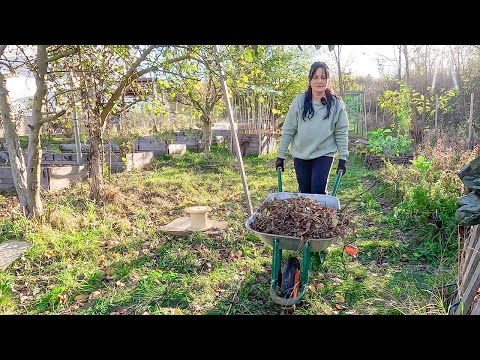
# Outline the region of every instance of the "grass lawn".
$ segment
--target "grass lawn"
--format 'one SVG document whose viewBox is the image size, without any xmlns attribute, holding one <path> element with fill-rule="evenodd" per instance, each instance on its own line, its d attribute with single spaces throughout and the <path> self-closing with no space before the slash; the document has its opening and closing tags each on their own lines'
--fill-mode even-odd
<svg viewBox="0 0 480 360">
<path fill-rule="evenodd" d="M 104 204 L 96 204 L 88 199 L 88 182 L 83 182 L 56 193 L 44 193 L 45 216 L 40 222 L 23 219 L 15 208 L 0 214 L 0 243 L 11 238 L 33 243 L 33 248 L 0 273 L 0 314 L 281 314 L 281 308 L 271 300 L 269 293 L 272 249 L 243 227 L 248 214 L 242 183 L 236 160 L 224 149 L 214 146 L 209 159 L 198 153 L 187 152 L 183 157 L 159 156 L 146 170 L 115 174 L 106 186 L 108 201 Z M 293 314 L 445 314 L 447 305 L 435 287 L 455 281 L 456 267 L 451 259 L 428 255 L 428 251 L 422 251 L 422 237 L 416 232 L 404 232 L 384 221 L 393 207 L 383 197 L 385 189 L 376 179 L 374 172 L 366 169 L 361 161 L 352 154 L 346 174 L 342 178 L 337 196 L 350 219 L 351 227 L 345 237 L 334 242 L 323 264 L 314 263 L 310 275 L 308 292 Z M 207 205 L 213 208 L 208 218 L 228 221 L 228 229 L 212 234 L 196 233 L 177 238 L 158 229 L 178 217 L 187 215 L 183 209 L 193 205 Z M 269 193 L 277 192 L 277 179 L 274 167 L 275 154 L 247 157 L 244 161 L 253 208 L 257 207 Z M 287 159 L 283 180 L 283 191 L 296 191 L 296 181 L 291 159 Z M 360 250 L 357 260 L 342 252 L 344 242 L 354 243 Z M 0 203 L 11 204 L 11 197 L 4 194 L 0 199 Z M 329 188 L 331 192 L 335 176 L 331 174 Z M 284 251 L 284 259 L 296 252 Z"/>
</svg>

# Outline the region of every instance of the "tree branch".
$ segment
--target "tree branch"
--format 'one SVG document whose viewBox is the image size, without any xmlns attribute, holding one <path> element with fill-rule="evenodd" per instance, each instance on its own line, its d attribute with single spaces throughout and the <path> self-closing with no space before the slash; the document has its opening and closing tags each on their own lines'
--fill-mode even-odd
<svg viewBox="0 0 480 360">
<path fill-rule="evenodd" d="M 70 55 L 72 55 L 78 52 L 78 48 L 74 48 L 76 49 L 73 49 L 64 53 L 56 55 L 51 57 L 47 60 L 49 63 L 62 58 L 66 57 Z"/>
<path fill-rule="evenodd" d="M 197 100 L 193 99 L 193 97 L 189 96 L 189 97 L 191 101 L 194 106 L 195 107 L 201 111 L 204 116 L 208 117 L 208 113 L 206 111 L 202 106 Z"/>
<path fill-rule="evenodd" d="M 123 91 L 128 84 L 145 74 L 159 69 L 159 66 L 153 66 L 142 70 L 137 72 L 137 68 L 140 64 L 156 46 L 153 45 L 148 48 L 145 51 L 135 62 L 128 71 L 119 85 L 106 104 L 100 116 L 103 120 L 102 126 L 104 126 L 106 117 L 113 107 L 115 102 L 120 96 Z M 180 61 L 189 58 L 189 55 L 186 55 L 164 61 L 163 65 L 168 64 Z"/>
<path fill-rule="evenodd" d="M 8 60 L 6 61 L 0 61 L 0 65 L 3 65 L 7 67 L 12 74 L 15 74 L 15 71 L 13 67 L 9 61 Z M 8 45 L 0 45 L 0 56 L 2 56 L 2 55 L 5 50 L 7 46 Z"/>
<path fill-rule="evenodd" d="M 38 126 L 42 126 L 44 124 L 48 122 L 53 121 L 62 116 L 66 113 L 66 110 L 65 110 L 60 111 L 60 112 L 53 116 L 44 118 L 38 121 Z"/>
<path fill-rule="evenodd" d="M 36 67 L 35 61 L 33 62 L 31 61 L 29 56 L 25 53 L 25 51 L 22 47 L 18 47 L 19 51 L 21 52 L 25 59 L 25 63 L 29 65 L 30 69 L 29 70 L 35 69 Z"/>
<path fill-rule="evenodd" d="M 132 81 L 140 76 L 137 72 L 137 68 L 140 64 L 156 46 L 151 45 L 147 48 L 137 59 L 132 65 L 123 78 L 115 91 L 107 102 L 100 115 L 101 121 L 102 122 L 101 126 L 104 127 L 106 123 L 106 118 L 112 109 L 116 100 L 118 99 L 127 85 Z"/>
<path fill-rule="evenodd" d="M 132 81 L 144 75 L 145 74 L 153 71 L 162 69 L 162 71 L 167 72 L 160 67 L 155 65 L 148 68 L 140 71 L 131 76 Z M 182 56 L 168 60 L 166 60 L 163 64 L 163 65 L 177 62 L 190 58 L 189 54 L 188 55 Z"/>
<path fill-rule="evenodd" d="M 201 81 L 197 78 L 194 78 L 185 76 L 179 73 L 174 72 L 162 69 L 160 70 L 164 73 L 166 73 L 171 74 L 183 79 L 197 81 Z"/>
<path fill-rule="evenodd" d="M 46 102 L 50 102 L 51 100 L 60 96 L 61 95 L 66 94 L 72 92 L 78 91 L 78 89 L 66 89 L 66 90 L 56 93 L 52 96 L 50 98 L 46 99 Z"/>
<path fill-rule="evenodd" d="M 134 105 L 141 101 L 142 100 L 136 99 L 135 98 L 132 102 L 127 105 L 123 107 L 122 108 L 121 110 L 116 113 L 117 114 L 127 113 L 125 112 Z"/>
</svg>

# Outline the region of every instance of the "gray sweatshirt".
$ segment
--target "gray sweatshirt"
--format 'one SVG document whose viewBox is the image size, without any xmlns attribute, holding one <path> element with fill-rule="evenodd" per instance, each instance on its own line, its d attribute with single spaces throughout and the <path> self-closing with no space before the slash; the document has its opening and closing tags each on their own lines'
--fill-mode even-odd
<svg viewBox="0 0 480 360">
<path fill-rule="evenodd" d="M 285 159 L 288 146 L 291 144 L 290 152 L 292 157 L 307 160 L 313 159 L 322 156 L 329 156 L 333 157 L 338 149 L 339 155 L 339 159 L 347 159 L 349 153 L 348 148 L 348 120 L 346 110 L 342 101 L 335 97 L 333 99 L 329 118 L 324 119 L 327 111 L 327 106 L 318 101 L 312 100 L 314 114 L 312 118 L 305 117 L 305 122 L 302 117 L 303 109 L 304 92 L 295 98 L 290 107 L 287 114 L 283 125 L 278 152 L 278 157 Z"/>
</svg>

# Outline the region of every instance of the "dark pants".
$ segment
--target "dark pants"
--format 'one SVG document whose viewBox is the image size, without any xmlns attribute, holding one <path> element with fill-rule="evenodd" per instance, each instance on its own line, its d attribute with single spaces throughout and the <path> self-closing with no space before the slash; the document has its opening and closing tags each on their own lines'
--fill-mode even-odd
<svg viewBox="0 0 480 360">
<path fill-rule="evenodd" d="M 326 188 L 328 181 L 329 175 L 332 165 L 333 157 L 327 156 L 323 156 L 310 160 L 305 160 L 294 158 L 294 164 L 297 180 L 299 187 L 299 192 L 304 193 L 326 194 Z"/>
</svg>

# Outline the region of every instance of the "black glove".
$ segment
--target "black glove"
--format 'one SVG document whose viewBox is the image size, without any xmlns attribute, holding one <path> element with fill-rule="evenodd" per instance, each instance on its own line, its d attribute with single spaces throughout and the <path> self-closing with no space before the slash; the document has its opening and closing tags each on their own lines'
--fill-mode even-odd
<svg viewBox="0 0 480 360">
<path fill-rule="evenodd" d="M 345 175 L 346 171 L 346 160 L 342 159 L 339 159 L 337 168 L 336 172 L 337 174 L 341 171 L 344 173 L 341 175 Z"/>
<path fill-rule="evenodd" d="M 277 157 L 275 164 L 275 169 L 281 168 L 281 171 L 284 172 L 284 159 L 282 158 Z"/>
</svg>

